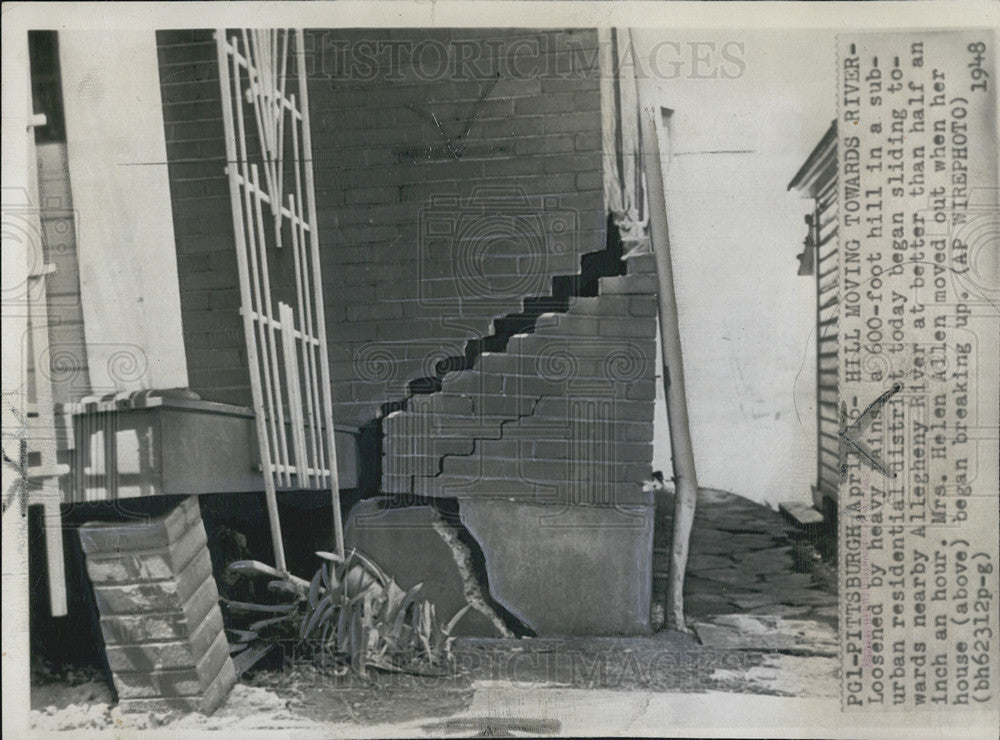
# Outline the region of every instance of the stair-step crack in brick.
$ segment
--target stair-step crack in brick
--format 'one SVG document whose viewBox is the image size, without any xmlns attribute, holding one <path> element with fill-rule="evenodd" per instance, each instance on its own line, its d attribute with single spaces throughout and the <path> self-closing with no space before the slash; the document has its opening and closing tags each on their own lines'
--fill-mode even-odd
<svg viewBox="0 0 1000 740">
<path fill-rule="evenodd" d="M 479 340 L 474 360 L 465 368 L 445 372 L 436 383 L 424 383 L 425 392 L 411 394 L 402 410 L 390 411 L 383 421 L 384 444 L 383 492 L 394 494 L 460 497 L 485 494 L 532 497 L 533 501 L 565 502 L 568 495 L 590 504 L 636 503 L 641 499 L 640 484 L 651 475 L 653 401 L 655 394 L 656 281 L 653 255 L 636 255 L 578 281 L 591 287 L 566 296 L 563 305 L 538 312 L 530 325 L 507 316 L 493 324 L 518 328 L 501 338 Z"/>
</svg>

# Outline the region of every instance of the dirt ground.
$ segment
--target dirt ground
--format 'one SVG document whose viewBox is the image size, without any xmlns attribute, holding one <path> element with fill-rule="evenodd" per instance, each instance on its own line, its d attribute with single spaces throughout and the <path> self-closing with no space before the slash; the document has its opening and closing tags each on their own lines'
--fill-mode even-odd
<svg viewBox="0 0 1000 740">
<path fill-rule="evenodd" d="M 469 709 L 478 693 L 496 685 L 540 690 L 584 689 L 634 693 L 685 693 L 725 692 L 798 697 L 834 697 L 840 692 L 835 648 L 836 610 L 835 546 L 814 532 L 810 537 L 771 510 L 722 491 L 702 491 L 685 592 L 692 635 L 661 631 L 646 637 L 494 640 L 476 639 L 456 640 L 449 670 L 437 676 L 417 676 L 371 671 L 365 679 L 352 673 L 341 675 L 302 660 L 280 659 L 243 675 L 226 704 L 211 717 L 176 712 L 144 715 L 124 714 L 111 704 L 112 694 L 104 676 L 95 667 L 36 664 L 32 676 L 32 725 L 37 730 L 203 730 L 319 730 L 332 724 L 355 727 L 420 720 L 446 720 Z"/>
</svg>

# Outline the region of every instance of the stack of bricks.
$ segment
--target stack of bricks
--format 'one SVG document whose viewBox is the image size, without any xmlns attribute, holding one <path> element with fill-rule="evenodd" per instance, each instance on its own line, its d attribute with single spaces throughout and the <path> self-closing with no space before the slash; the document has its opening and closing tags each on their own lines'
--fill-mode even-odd
<svg viewBox="0 0 1000 740">
<path fill-rule="evenodd" d="M 123 711 L 160 711 L 174 709 L 211 713 L 225 701 L 236 680 L 218 601 L 218 596 L 197 497 L 191 496 L 165 515 L 140 521 L 92 522 L 81 526 L 79 532 L 88 572 L 95 593 L 109 666 Z"/>
<path fill-rule="evenodd" d="M 538 503 L 614 505 L 648 503 L 641 485 L 651 477 L 655 374 L 656 299 L 653 255 L 630 257 L 627 275 L 601 278 L 598 297 L 573 298 L 567 312 L 540 315 L 533 333 L 512 336 L 504 352 L 483 352 L 472 369 L 446 374 L 440 393 L 411 397 L 406 409 L 389 415 L 385 421 L 383 492 L 451 497 L 484 496 L 519 496 Z"/>
</svg>

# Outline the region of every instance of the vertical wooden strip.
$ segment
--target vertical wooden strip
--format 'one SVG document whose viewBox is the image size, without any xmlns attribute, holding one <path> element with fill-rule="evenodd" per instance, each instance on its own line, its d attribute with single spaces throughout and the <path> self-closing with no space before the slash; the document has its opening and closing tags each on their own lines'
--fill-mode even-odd
<svg viewBox="0 0 1000 740">
<path fill-rule="evenodd" d="M 319 464 L 317 444 L 316 423 L 318 418 L 314 416 L 314 382 L 311 358 L 311 332 L 303 325 L 301 329 L 304 336 L 301 344 L 303 373 L 305 390 L 303 401 L 305 409 L 305 421 L 308 425 L 309 433 L 309 442 L 308 449 L 311 454 L 311 462 L 315 472 L 317 484 L 322 485 L 323 474 Z M 304 263 L 300 251 L 304 234 L 300 232 L 299 225 L 293 217 L 291 224 L 292 247 L 296 279 L 298 316 L 308 316 L 305 310 L 309 305 L 303 301 L 303 271 Z M 294 194 L 289 193 L 288 198 L 288 208 L 294 215 L 298 215 L 297 205 Z M 313 487 L 313 477 L 311 473 L 308 477 L 310 487 Z"/>
<path fill-rule="evenodd" d="M 282 193 L 284 192 L 284 131 L 285 109 L 285 77 L 287 65 L 288 39 L 289 31 L 285 28 L 282 39 L 280 63 L 277 81 L 278 85 L 275 106 L 276 114 L 278 118 L 278 140 L 279 144 L 277 181 Z M 278 207 L 277 211 L 280 215 L 280 207 L 283 199 L 279 197 L 276 201 Z M 291 121 L 292 126 L 295 126 L 294 116 Z"/>
<path fill-rule="evenodd" d="M 239 273 L 243 324 L 246 341 L 248 364 L 255 417 L 255 422 L 262 465 L 267 507 L 276 567 L 282 571 L 286 571 L 286 566 L 276 494 L 259 372 L 259 362 L 254 335 L 253 323 L 248 308 L 251 304 L 246 248 L 243 231 L 243 217 L 237 171 L 236 134 L 234 128 L 228 61 L 228 45 L 225 38 L 225 30 L 220 28 L 216 32 L 217 56 L 222 97 L 227 163 L 226 172 L 228 177 Z"/>
<path fill-rule="evenodd" d="M 303 268 L 303 298 L 305 322 L 304 329 L 312 339 L 316 339 L 313 316 L 315 309 L 314 301 L 310 289 L 310 283 L 308 270 L 307 239 L 305 228 L 305 217 L 301 199 L 297 204 L 299 243 L 301 251 L 301 261 Z M 319 404 L 319 382 L 315 357 L 316 347 L 311 344 L 309 346 L 308 366 L 310 389 L 315 419 L 315 432 L 319 454 L 317 460 L 324 470 L 323 479 L 323 485 L 328 485 L 327 458 L 323 451 L 322 434 L 321 430 L 323 417 Z"/>
<path fill-rule="evenodd" d="M 640 134 L 638 89 L 635 74 L 635 63 L 632 36 L 628 28 L 620 28 L 615 30 L 618 43 L 619 62 L 622 71 L 619 77 L 620 104 L 619 108 L 622 154 L 623 208 L 629 221 L 635 222 L 638 218 L 638 178 L 636 158 L 639 152 L 639 142 Z"/>
<path fill-rule="evenodd" d="M 309 354 L 308 364 L 310 376 L 311 408 L 312 436 L 317 446 L 316 466 L 320 471 L 320 486 L 328 486 L 330 482 L 325 446 L 322 439 L 322 422 L 324 417 L 320 409 L 320 394 L 316 355 L 317 347 L 310 343 L 306 348 Z M 308 275 L 307 240 L 304 210 L 304 199 L 300 196 L 297 201 L 294 229 L 297 233 L 303 274 L 302 299 L 300 303 L 300 314 L 305 316 L 305 330 L 308 335 L 315 339 L 314 327 L 312 322 L 313 306 L 308 290 L 309 282 Z M 298 130 L 301 124 L 296 120 L 296 99 L 294 94 L 289 97 L 292 113 L 291 123 L 293 148 L 293 187 L 300 195 L 304 190 Z"/>
<path fill-rule="evenodd" d="M 106 500 L 117 500 L 119 496 L 118 486 L 117 443 L 118 419 L 118 413 L 115 409 L 101 414 L 104 422 L 104 437 L 106 496 Z"/>
<path fill-rule="evenodd" d="M 43 507 L 46 549 L 47 572 L 49 584 L 50 611 L 53 617 L 66 616 L 68 612 L 62 524 L 59 500 L 59 488 L 47 479 L 43 489 L 46 500 Z"/>
<path fill-rule="evenodd" d="M 28 264 L 41 266 L 41 273 L 29 275 L 28 328 L 33 357 L 36 418 L 30 422 L 36 449 L 40 456 L 39 467 L 44 517 L 43 521 L 46 543 L 46 564 L 51 615 L 55 617 L 65 616 L 67 612 L 67 592 L 60 508 L 61 494 L 59 484 L 58 443 L 52 433 L 55 429 L 54 398 L 51 376 L 44 368 L 45 363 L 50 363 L 48 298 L 46 280 L 49 269 L 41 242 L 28 239 L 28 248 L 33 251 Z M 34 118 L 27 128 L 29 175 L 29 197 L 36 203 L 41 204 L 39 192 L 37 158 L 34 139 Z M 36 220 L 34 225 L 41 231 L 41 222 Z"/>
<path fill-rule="evenodd" d="M 622 190 L 618 160 L 618 110 L 616 98 L 616 80 L 612 70 L 616 69 L 611 27 L 598 28 L 599 59 L 600 65 L 600 102 L 602 125 L 603 174 L 605 200 L 608 210 L 619 219 L 623 216 Z"/>
<path fill-rule="evenodd" d="M 281 325 L 281 341 L 284 359 L 292 438 L 295 457 L 295 465 L 298 487 L 303 488 L 307 487 L 310 476 L 309 462 L 306 455 L 306 448 L 304 436 L 304 424 L 299 370 L 296 355 L 296 344 L 294 316 L 291 307 L 280 301 L 278 305 Z"/>
<path fill-rule="evenodd" d="M 269 271 L 266 247 L 266 241 L 259 185 L 257 165 L 252 165 L 251 169 L 253 182 L 255 186 L 254 209 L 258 237 L 258 256 L 260 260 L 264 303 L 264 311 L 266 318 L 268 347 L 274 384 L 274 406 L 273 411 L 277 419 L 278 440 L 285 462 L 289 460 L 283 401 L 280 372 L 275 337 L 274 316 L 270 291 Z M 290 471 L 286 469 L 285 484 L 290 485 Z"/>
<path fill-rule="evenodd" d="M 265 163 L 265 176 L 268 185 L 267 189 L 269 193 L 274 192 L 270 171 L 266 165 L 269 155 L 269 144 L 266 137 L 266 131 L 264 123 L 265 117 L 261 104 L 261 84 L 260 75 L 258 69 L 259 53 L 255 43 L 252 47 L 247 30 L 243 28 L 243 37 L 247 62 L 248 79 L 250 86 L 248 91 L 253 108 L 261 151 L 261 156 Z"/>
<path fill-rule="evenodd" d="M 308 206 L 310 244 L 312 260 L 312 274 L 319 345 L 324 418 L 331 481 L 330 485 L 334 520 L 335 546 L 342 557 L 344 552 L 343 528 L 339 492 L 339 482 L 332 403 L 332 387 L 327 346 L 318 235 L 312 160 L 312 152 L 307 83 L 304 52 L 304 32 L 299 27 L 296 31 L 297 68 L 300 106 L 301 104 L 303 138 L 302 142 L 305 180 L 305 188 Z"/>
<path fill-rule="evenodd" d="M 288 454 L 279 445 L 279 430 L 274 409 L 274 391 L 270 369 L 271 365 L 266 338 L 269 328 L 265 322 L 263 295 L 269 293 L 269 285 L 265 282 L 262 287 L 260 277 L 261 271 L 258 266 L 257 230 L 254 223 L 253 199 L 258 197 L 254 190 L 257 185 L 249 166 L 241 96 L 240 67 L 234 55 L 233 60 L 233 95 L 236 102 L 236 127 L 240 170 L 242 177 L 243 204 L 241 211 L 240 227 L 245 229 L 245 239 L 247 246 L 243 251 L 249 253 L 250 276 L 251 280 L 250 302 L 242 304 L 244 309 L 249 311 L 257 333 L 258 350 L 260 354 L 258 372 L 263 369 L 264 406 L 270 433 L 267 440 L 271 447 L 278 475 L 283 485 L 287 485 L 287 474 L 283 472 Z"/>
</svg>

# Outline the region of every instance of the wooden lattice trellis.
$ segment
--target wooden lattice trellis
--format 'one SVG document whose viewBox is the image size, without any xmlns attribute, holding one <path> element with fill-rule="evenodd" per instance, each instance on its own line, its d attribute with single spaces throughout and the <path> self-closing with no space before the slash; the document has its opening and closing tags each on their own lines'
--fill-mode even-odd
<svg viewBox="0 0 1000 740">
<path fill-rule="evenodd" d="M 327 347 L 312 162 L 312 151 L 302 29 L 224 31 L 220 28 L 216 33 L 227 155 L 226 173 L 229 181 L 241 295 L 241 306 L 257 432 L 276 566 L 286 570 L 276 495 L 277 487 L 331 491 L 336 549 L 344 554 L 329 361 Z M 295 306 L 273 299 L 267 254 L 288 244 L 292 247 L 296 298 Z M 288 78 L 297 79 L 297 95 L 285 89 Z M 294 56 L 294 72 L 289 71 L 289 56 Z"/>
</svg>

